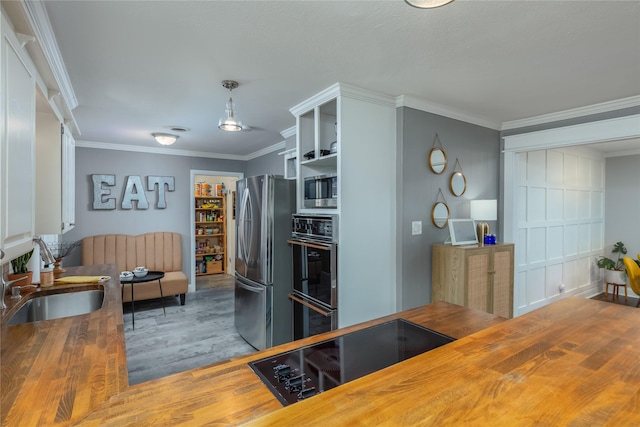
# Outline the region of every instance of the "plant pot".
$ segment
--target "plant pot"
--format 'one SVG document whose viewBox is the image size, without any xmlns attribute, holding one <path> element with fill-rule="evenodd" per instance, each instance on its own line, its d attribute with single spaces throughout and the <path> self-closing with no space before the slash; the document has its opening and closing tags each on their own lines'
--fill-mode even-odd
<svg viewBox="0 0 640 427">
<path fill-rule="evenodd" d="M 31 271 L 26 272 L 28 273 L 16 273 L 8 274 L 7 276 L 7 280 L 10 281 L 18 279 L 26 276 L 27 278 L 18 282 L 14 283 L 11 287 L 16 286 L 22 286 L 31 285 L 32 283 L 33 272 Z"/>
<path fill-rule="evenodd" d="M 626 276 L 624 270 L 605 270 L 605 282 L 607 283 L 626 284 Z"/>
</svg>

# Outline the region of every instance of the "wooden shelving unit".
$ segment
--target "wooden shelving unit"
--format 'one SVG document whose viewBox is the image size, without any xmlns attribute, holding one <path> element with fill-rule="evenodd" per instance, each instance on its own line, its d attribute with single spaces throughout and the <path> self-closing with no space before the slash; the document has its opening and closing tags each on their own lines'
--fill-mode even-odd
<svg viewBox="0 0 640 427">
<path fill-rule="evenodd" d="M 196 251 L 195 255 L 196 263 L 195 270 L 197 276 L 225 273 L 225 256 L 227 248 L 226 239 L 226 216 L 225 197 L 207 196 L 195 196 L 195 223 Z"/>
</svg>

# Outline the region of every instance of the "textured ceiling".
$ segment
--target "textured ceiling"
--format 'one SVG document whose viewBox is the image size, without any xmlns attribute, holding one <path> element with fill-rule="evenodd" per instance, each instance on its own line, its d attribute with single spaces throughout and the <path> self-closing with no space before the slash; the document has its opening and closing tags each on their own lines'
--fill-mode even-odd
<svg viewBox="0 0 640 427">
<path fill-rule="evenodd" d="M 170 148 L 246 156 L 283 140 L 279 133 L 296 124 L 288 109 L 338 81 L 393 96 L 405 95 L 439 105 L 499 126 L 505 122 L 640 95 L 640 1 L 505 1 L 459 0 L 435 10 L 419 10 L 399 1 L 64 1 L 48 0 L 45 5 L 79 104 L 73 112 L 82 135 L 76 139 L 85 141 L 157 147 L 149 133 L 167 131 L 171 125 L 191 128 Z M 220 85 L 223 79 L 236 79 L 241 86 L 232 92 L 239 117 L 254 130 L 237 133 L 224 133 L 216 127 L 230 93 Z"/>
</svg>

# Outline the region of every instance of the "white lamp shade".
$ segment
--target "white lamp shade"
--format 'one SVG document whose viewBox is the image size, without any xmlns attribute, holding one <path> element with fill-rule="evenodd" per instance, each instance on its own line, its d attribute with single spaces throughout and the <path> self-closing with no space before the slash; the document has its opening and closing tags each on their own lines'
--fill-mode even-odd
<svg viewBox="0 0 640 427">
<path fill-rule="evenodd" d="M 220 118 L 218 128 L 223 131 L 236 132 L 242 130 L 242 124 L 240 120 L 235 117 L 235 111 L 234 104 L 231 97 L 226 105 L 226 114 Z"/>
<path fill-rule="evenodd" d="M 470 215 L 472 219 L 479 221 L 493 221 L 497 220 L 497 200 L 470 200 Z"/>
</svg>

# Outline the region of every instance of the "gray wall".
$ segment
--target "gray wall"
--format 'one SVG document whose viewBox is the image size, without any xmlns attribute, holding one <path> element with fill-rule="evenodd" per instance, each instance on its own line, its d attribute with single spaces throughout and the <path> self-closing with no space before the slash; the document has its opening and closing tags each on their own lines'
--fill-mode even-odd
<svg viewBox="0 0 640 427">
<path fill-rule="evenodd" d="M 629 250 L 627 255 L 635 259 L 640 251 L 640 155 L 609 157 L 605 162 L 605 231 L 604 235 L 605 257 L 614 243 L 621 240 Z"/>
<path fill-rule="evenodd" d="M 260 157 L 248 161 L 246 169 L 246 177 L 249 177 L 264 174 L 280 175 L 284 176 L 285 172 L 284 167 L 284 157 L 277 154 L 289 149 L 296 149 L 296 135 L 292 135 L 284 140 L 285 146 L 275 151 Z"/>
<path fill-rule="evenodd" d="M 156 231 L 168 231 L 182 233 L 183 270 L 189 278 L 190 242 L 189 237 L 192 232 L 190 228 L 190 203 L 194 193 L 190 183 L 190 170 L 209 170 L 245 173 L 246 162 L 240 161 L 144 153 L 88 148 L 76 148 L 76 225 L 74 229 L 63 235 L 64 240 L 69 241 L 78 240 L 91 235 L 117 233 L 136 235 Z M 156 209 L 156 192 L 145 192 L 149 203 L 149 209 L 143 210 L 134 209 L 128 210 L 121 209 L 120 204 L 127 177 L 132 175 L 140 176 L 146 186 L 146 177 L 150 175 L 171 176 L 175 177 L 175 191 L 166 193 L 167 208 L 163 209 Z M 116 197 L 116 210 L 93 210 L 93 187 L 91 174 L 116 174 L 116 185 L 112 187 L 102 187 L 112 189 L 112 197 Z M 70 256 L 65 258 L 64 264 L 69 266 L 81 264 L 81 249 L 77 249 Z"/>
<path fill-rule="evenodd" d="M 283 156 L 276 154 L 284 149 L 281 150 L 278 150 L 257 158 L 248 161 L 246 165 L 246 172 L 245 177 L 249 177 L 263 174 L 284 175 L 284 161 Z"/>
<path fill-rule="evenodd" d="M 442 243 L 449 237 L 448 229 L 439 229 L 431 223 L 431 210 L 441 188 L 450 210 L 450 218 L 469 218 L 469 199 L 498 199 L 499 181 L 500 136 L 498 131 L 410 108 L 399 108 L 398 112 L 399 158 L 400 181 L 398 187 L 400 194 L 398 211 L 400 239 L 400 272 L 399 309 L 407 309 L 431 302 L 431 247 L 433 243 Z M 432 173 L 427 164 L 428 153 L 432 147 L 437 132 L 449 162 L 445 171 L 438 175 Z M 467 180 L 467 191 L 460 197 L 454 197 L 449 188 L 449 179 L 456 166 L 456 157 Z M 422 221 L 422 235 L 411 235 L 411 221 Z M 496 222 L 489 222 L 492 232 L 497 231 Z"/>
</svg>

